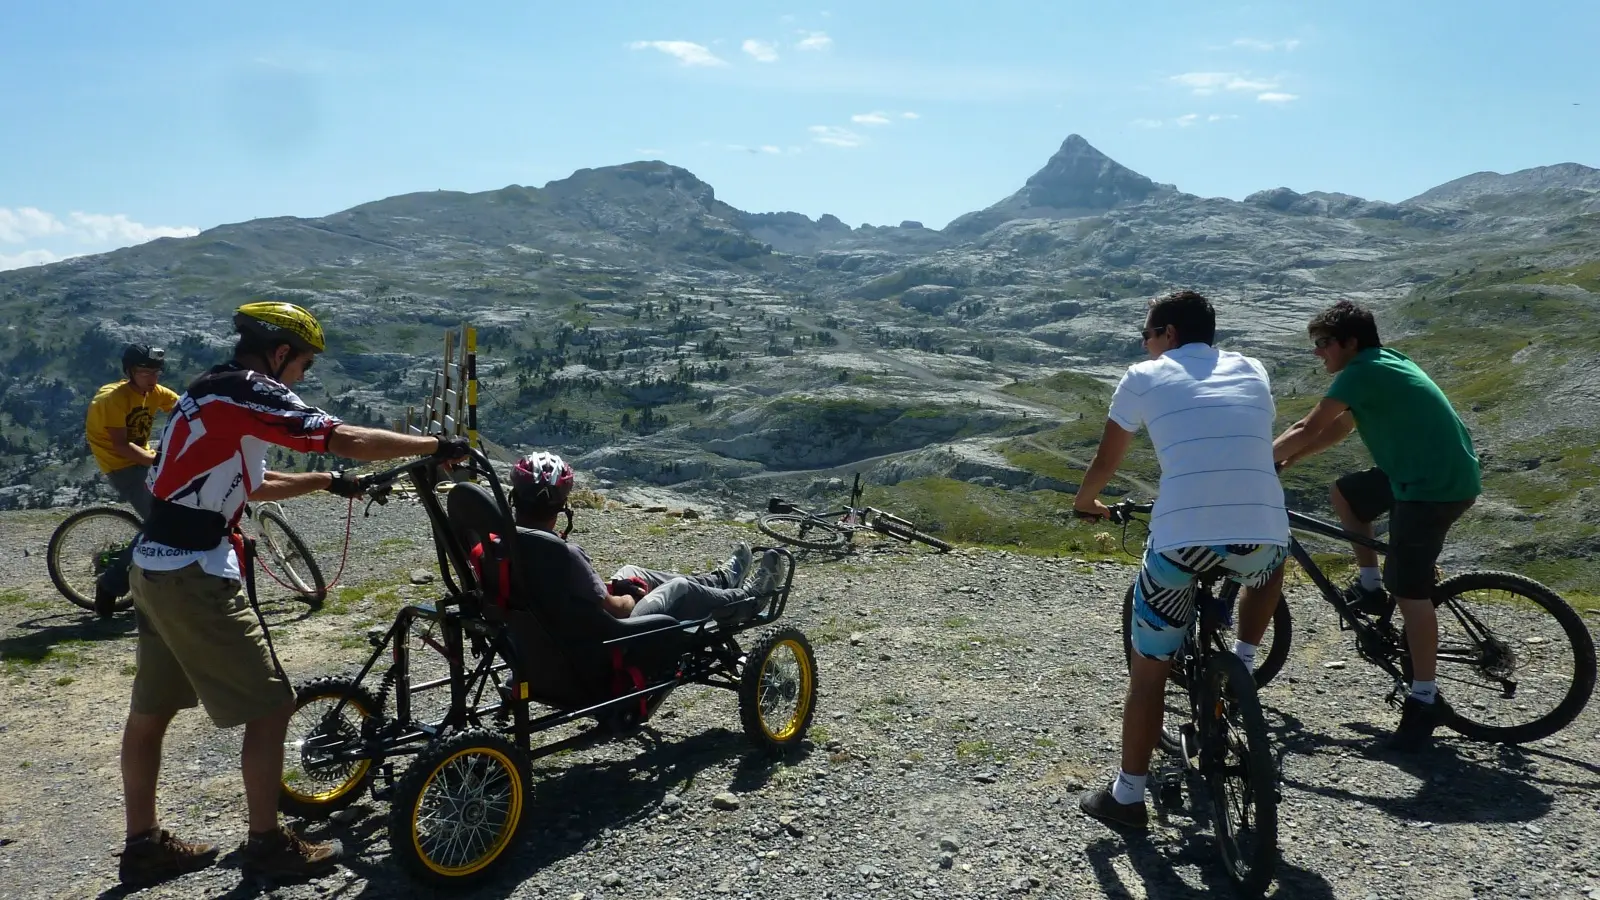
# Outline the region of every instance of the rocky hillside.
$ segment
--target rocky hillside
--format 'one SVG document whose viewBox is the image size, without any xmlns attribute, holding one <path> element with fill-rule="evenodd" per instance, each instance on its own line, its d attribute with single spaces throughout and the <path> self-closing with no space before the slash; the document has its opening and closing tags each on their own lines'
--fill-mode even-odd
<svg viewBox="0 0 1600 900">
<path fill-rule="evenodd" d="M 1269 188 L 1239 201 L 1199 197 L 1126 169 L 1075 135 L 1012 195 L 935 231 L 915 222 L 853 229 L 834 217 L 738 211 L 691 173 L 659 161 L 583 170 L 539 188 L 515 186 L 478 194 L 438 191 L 392 197 L 319 219 L 262 219 L 0 276 L 0 484 L 0 505 L 74 502 L 95 479 L 80 437 L 83 405 L 95 386 L 114 377 L 115 347 L 133 336 L 166 344 L 178 383 L 226 350 L 225 315 L 245 298 L 276 297 L 311 305 L 327 325 L 332 351 L 304 393 L 356 421 L 385 422 L 427 393 L 441 330 L 467 321 L 479 326 L 484 431 L 504 446 L 554 446 L 603 482 L 736 501 L 772 482 L 825 495 L 854 468 L 955 535 L 1017 535 L 1001 515 L 970 519 L 970 508 L 1059 516 L 1100 427 L 1107 381 L 1136 356 L 1134 334 L 1149 296 L 1179 286 L 1203 289 L 1218 301 L 1223 343 L 1263 357 L 1273 366 L 1286 422 L 1326 385 L 1304 349 L 1304 323 L 1313 311 L 1342 296 L 1377 305 L 1386 335 L 1430 365 L 1469 417 L 1491 467 L 1490 496 L 1479 508 L 1475 551 L 1585 583 L 1576 563 L 1597 533 L 1587 490 L 1600 482 L 1584 423 L 1600 412 L 1586 330 L 1570 327 L 1596 314 L 1594 264 L 1600 257 L 1600 192 L 1595 170 L 1574 164 L 1459 179 L 1397 205 L 1331 192 Z M 1309 506 L 1321 502 L 1325 469 L 1311 469 L 1290 487 Z"/>
</svg>

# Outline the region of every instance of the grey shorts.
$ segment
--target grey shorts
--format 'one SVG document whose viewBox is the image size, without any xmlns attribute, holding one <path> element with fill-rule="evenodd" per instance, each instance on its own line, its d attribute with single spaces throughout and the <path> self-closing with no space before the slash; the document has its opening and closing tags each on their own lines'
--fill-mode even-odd
<svg viewBox="0 0 1600 900">
<path fill-rule="evenodd" d="M 149 518 L 152 502 L 152 496 L 146 482 L 151 467 L 137 464 L 105 473 L 112 487 L 123 500 L 132 506 L 141 519 Z"/>
<path fill-rule="evenodd" d="M 1432 596 L 1438 558 L 1442 551 L 1448 531 L 1457 519 L 1472 506 L 1476 498 L 1453 502 L 1396 501 L 1388 475 L 1377 467 L 1346 475 L 1337 480 L 1336 485 L 1357 518 L 1363 522 L 1371 522 L 1387 512 L 1390 516 L 1388 537 L 1389 551 L 1383 562 L 1383 585 L 1393 597 L 1408 599 L 1424 599 Z"/>
</svg>

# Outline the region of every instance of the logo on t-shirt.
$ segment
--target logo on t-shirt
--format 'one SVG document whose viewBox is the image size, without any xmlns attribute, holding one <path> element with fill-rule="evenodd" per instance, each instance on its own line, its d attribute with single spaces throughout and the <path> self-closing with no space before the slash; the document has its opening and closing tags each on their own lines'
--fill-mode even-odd
<svg viewBox="0 0 1600 900">
<path fill-rule="evenodd" d="M 151 409 L 141 405 L 133 407 L 129 410 L 125 418 L 125 425 L 128 442 L 139 447 L 145 446 L 149 440 L 153 426 L 154 417 Z"/>
</svg>

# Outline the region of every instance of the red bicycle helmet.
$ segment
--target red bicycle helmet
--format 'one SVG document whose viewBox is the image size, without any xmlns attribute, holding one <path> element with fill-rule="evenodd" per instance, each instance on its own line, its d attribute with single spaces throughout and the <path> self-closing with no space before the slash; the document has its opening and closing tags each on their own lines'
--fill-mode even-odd
<svg viewBox="0 0 1600 900">
<path fill-rule="evenodd" d="M 555 454 L 544 452 L 536 452 L 519 458 L 511 470 L 512 493 L 514 501 L 549 511 L 557 511 L 565 507 L 575 481 L 575 473 L 572 467 Z"/>
</svg>

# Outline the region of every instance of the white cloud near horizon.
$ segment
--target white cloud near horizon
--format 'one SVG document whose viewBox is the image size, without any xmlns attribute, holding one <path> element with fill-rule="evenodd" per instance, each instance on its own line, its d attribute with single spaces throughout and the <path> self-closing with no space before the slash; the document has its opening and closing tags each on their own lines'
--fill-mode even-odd
<svg viewBox="0 0 1600 900">
<path fill-rule="evenodd" d="M 899 114 L 901 118 L 909 120 L 915 120 L 921 118 L 918 113 L 911 111 L 906 111 Z"/>
<path fill-rule="evenodd" d="M 1219 90 L 1257 92 L 1270 91 L 1278 86 L 1276 82 L 1265 81 L 1227 72 L 1191 72 L 1169 77 L 1170 81 L 1191 89 L 1194 94 L 1203 96 L 1215 93 Z"/>
<path fill-rule="evenodd" d="M 795 49 L 803 51 L 823 51 L 828 49 L 832 46 L 833 40 L 825 31 L 802 31 L 801 34 L 806 36 L 795 44 Z"/>
<path fill-rule="evenodd" d="M 812 140 L 817 143 L 844 148 L 851 148 L 861 146 L 864 142 L 864 137 L 848 129 L 839 126 L 821 125 L 812 125 L 808 130 L 813 135 Z"/>
<path fill-rule="evenodd" d="M 1265 52 L 1281 50 L 1285 52 L 1292 52 L 1302 43 L 1297 39 L 1287 39 L 1279 41 L 1272 41 L 1250 38 L 1239 38 L 1232 42 L 1232 46 Z"/>
<path fill-rule="evenodd" d="M 851 121 L 857 124 L 875 126 L 882 125 L 886 125 L 890 123 L 889 117 L 884 113 L 875 111 L 861 114 L 856 114 L 851 116 Z"/>
<path fill-rule="evenodd" d="M 153 226 L 134 221 L 125 214 L 109 214 L 72 211 L 64 218 L 34 207 L 0 208 L 0 244 L 29 244 L 50 243 L 52 247 L 29 247 L 14 253 L 0 253 L 0 270 L 45 264 L 85 253 L 103 252 L 164 237 L 188 237 L 199 233 L 199 229 L 191 226 Z M 76 245 L 70 251 L 64 244 Z"/>
<path fill-rule="evenodd" d="M 776 43 L 752 38 L 744 40 L 741 46 L 742 51 L 759 62 L 768 63 L 776 62 L 779 58 Z"/>
<path fill-rule="evenodd" d="M 1266 92 L 1258 94 L 1256 99 L 1260 102 L 1279 104 L 1291 102 L 1298 99 L 1298 95 L 1280 92 Z"/>
<path fill-rule="evenodd" d="M 658 40 L 654 41 L 635 41 L 628 45 L 631 50 L 653 49 L 675 58 L 684 66 L 702 66 L 706 67 L 727 66 L 727 62 L 716 56 L 704 45 L 687 41 Z"/>
<path fill-rule="evenodd" d="M 1211 114 L 1187 113 L 1168 120 L 1145 118 L 1134 119 L 1130 124 L 1135 127 L 1147 129 L 1158 129 L 1170 125 L 1180 128 L 1187 128 L 1192 126 L 1239 119 L 1240 116 L 1233 114 Z"/>
</svg>

